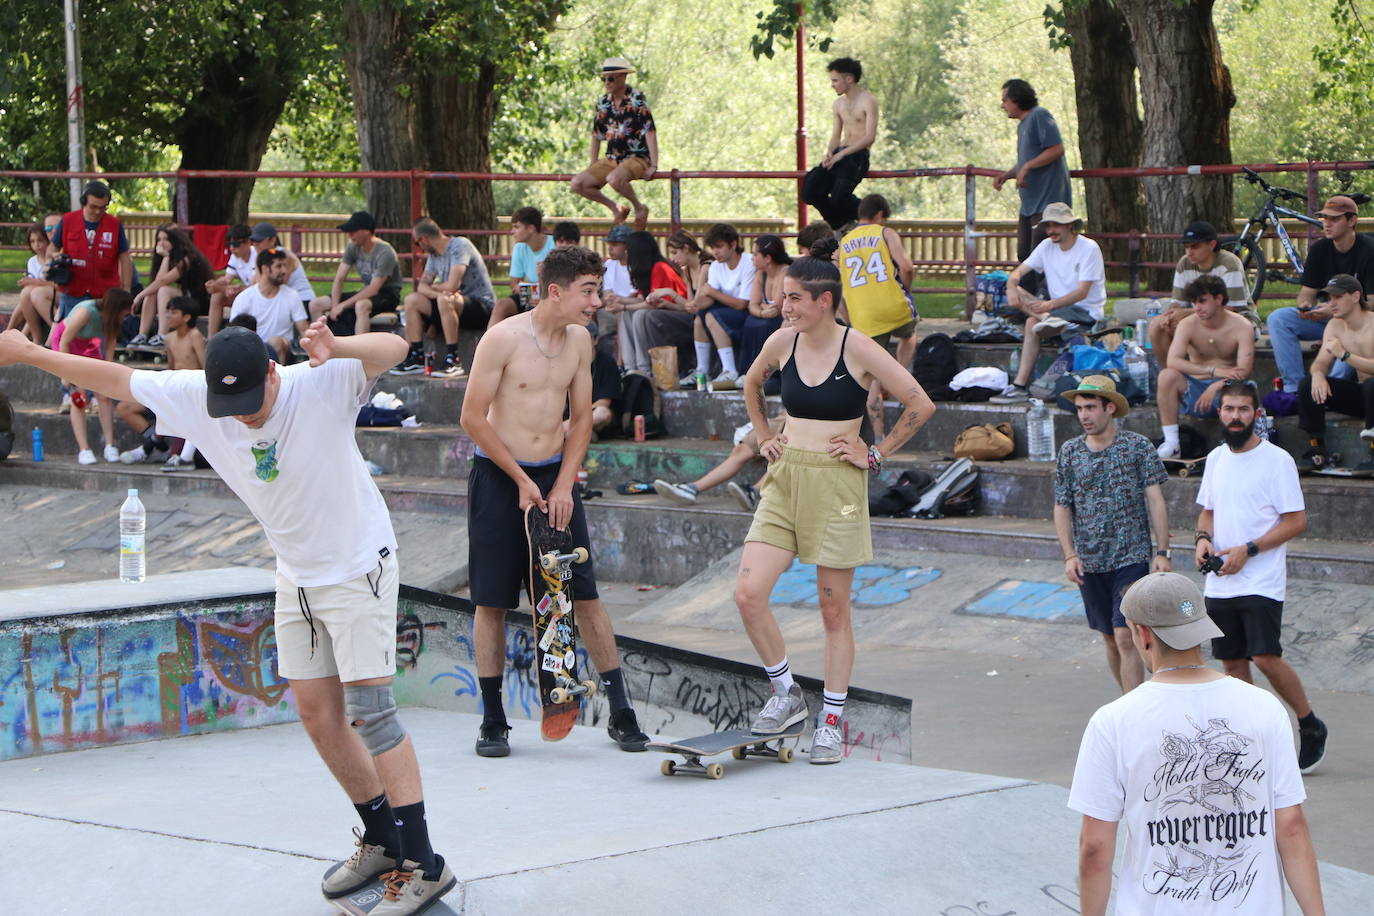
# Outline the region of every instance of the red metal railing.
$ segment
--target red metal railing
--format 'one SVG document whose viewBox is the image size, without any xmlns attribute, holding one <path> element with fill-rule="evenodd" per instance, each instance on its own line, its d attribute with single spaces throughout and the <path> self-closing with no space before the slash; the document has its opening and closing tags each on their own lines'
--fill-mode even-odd
<svg viewBox="0 0 1374 916">
<path fill-rule="evenodd" d="M 189 179 L 238 178 L 307 178 L 353 180 L 371 179 L 400 180 L 409 183 L 412 222 L 423 216 L 424 184 L 429 181 L 510 181 L 569 182 L 573 175 L 557 173 L 490 173 L 414 170 L 392 171 L 236 171 L 182 170 L 167 172 L 91 172 L 0 170 L 0 179 L 40 179 L 99 178 L 106 180 L 153 178 L 176 181 L 176 220 L 180 225 L 189 222 Z M 902 235 L 964 238 L 963 259 L 915 262 L 917 267 L 962 267 L 964 286 L 918 287 L 915 291 L 966 293 L 970 305 L 977 270 L 1013 266 L 1013 262 L 977 260 L 977 239 L 1014 235 L 1006 232 L 979 232 L 976 227 L 978 178 L 995 178 L 1002 170 L 969 166 L 869 171 L 868 179 L 925 179 L 963 176 L 965 187 L 963 231 L 906 232 Z M 1244 167 L 1260 173 L 1304 173 L 1311 207 L 1318 205 L 1318 179 L 1321 172 L 1371 170 L 1374 160 L 1356 161 L 1183 166 L 1073 170 L 1070 176 L 1083 179 L 1132 178 L 1239 174 Z M 806 173 L 801 170 L 671 170 L 657 173 L 670 184 L 670 231 L 681 226 L 682 182 L 702 180 L 787 180 L 799 183 Z M 1089 233 L 1094 239 L 1126 238 L 1131 256 L 1126 262 L 1109 262 L 1109 266 L 1129 269 L 1132 295 L 1138 294 L 1141 270 L 1172 267 L 1172 262 L 1147 262 L 1139 259 L 1144 242 L 1154 239 L 1176 239 L 1178 234 L 1130 232 L 1122 233 Z M 469 235 L 498 234 L 501 229 L 457 227 L 447 230 Z M 407 228 L 389 227 L 380 231 L 391 234 L 407 234 Z M 413 257 L 409 245 L 397 246 L 403 257 Z"/>
</svg>

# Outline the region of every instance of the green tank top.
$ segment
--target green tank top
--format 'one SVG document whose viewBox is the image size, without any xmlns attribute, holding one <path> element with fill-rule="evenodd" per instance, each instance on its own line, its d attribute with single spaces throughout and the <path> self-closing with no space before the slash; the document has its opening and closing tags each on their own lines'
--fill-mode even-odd
<svg viewBox="0 0 1374 916">
<path fill-rule="evenodd" d="M 98 304 L 94 299 L 86 299 L 77 303 L 73 308 L 67 319 L 70 323 L 71 316 L 75 314 L 77 310 L 82 309 L 89 311 L 84 323 L 75 333 L 75 337 L 79 339 L 90 339 L 102 336 L 101 315 Z"/>
</svg>

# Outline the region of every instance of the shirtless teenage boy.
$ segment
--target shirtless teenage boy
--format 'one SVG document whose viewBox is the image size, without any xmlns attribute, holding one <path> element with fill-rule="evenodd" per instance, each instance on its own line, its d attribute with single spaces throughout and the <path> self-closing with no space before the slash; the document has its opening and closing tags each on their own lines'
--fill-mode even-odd
<svg viewBox="0 0 1374 916">
<path fill-rule="evenodd" d="M 475 750 L 480 756 L 507 756 L 510 752 L 501 692 L 505 661 L 505 611 L 520 605 L 528 571 L 523 513 L 531 504 L 547 512 L 555 528 L 571 528 L 575 545 L 590 547 L 585 518 L 575 482 L 590 440 L 593 345 L 585 325 L 594 320 L 599 306 L 603 265 L 598 255 L 582 246 L 554 249 L 542 263 L 543 294 L 534 309 L 515 315 L 486 331 L 476 350 L 462 408 L 461 425 L 477 446 L 468 486 L 470 597 L 477 610 L 473 636 L 484 716 Z M 624 751 L 644 751 L 647 741 L 628 702 L 610 621 L 597 594 L 592 561 L 573 566 L 571 589 L 579 629 L 611 707 L 608 733 Z M 564 434 L 564 403 L 569 405 L 569 424 Z"/>
<path fill-rule="evenodd" d="M 200 370 L 204 368 L 206 340 L 196 325 L 199 310 L 196 301 L 188 296 L 179 296 L 172 299 L 167 306 L 168 333 L 164 339 L 169 370 Z M 127 400 L 116 404 L 116 415 L 145 440 L 134 449 L 120 453 L 119 461 L 129 464 L 163 459 L 169 452 L 168 440 L 155 432 L 156 415 L 137 401 Z M 161 470 L 171 472 L 194 469 L 195 446 L 186 440 L 180 453 L 166 458 Z"/>
<path fill-rule="evenodd" d="M 876 137 L 878 110 L 875 95 L 859 85 L 862 73 L 861 63 L 851 58 L 838 58 L 828 65 L 831 86 L 839 97 L 833 105 L 834 125 L 826 156 L 820 165 L 810 170 L 803 182 L 802 197 L 805 202 L 816 208 L 827 223 L 839 230 L 856 219 L 859 201 L 854 191 L 869 170 L 869 150 Z"/>
<path fill-rule="evenodd" d="M 1350 274 L 1336 274 L 1324 288 L 1333 315 L 1324 328 L 1322 345 L 1299 387 L 1299 425 L 1309 436 L 1309 451 L 1296 463 L 1299 472 L 1310 472 L 1330 467 L 1331 457 L 1325 446 L 1326 411 L 1332 410 L 1364 419 L 1361 436 L 1372 450 L 1352 470 L 1356 476 L 1374 477 L 1374 315 L 1364 308 L 1364 290 L 1359 280 Z M 1357 378 L 1332 378 L 1329 373 L 1337 359 L 1356 370 Z"/>
<path fill-rule="evenodd" d="M 1185 414 L 1200 417 L 1216 417 L 1222 385 L 1229 379 L 1246 379 L 1251 375 L 1254 359 L 1254 327 L 1243 317 L 1227 309 L 1227 290 L 1225 281 L 1214 275 L 1202 275 L 1184 288 L 1184 298 L 1193 304 L 1194 313 L 1181 321 L 1167 356 L 1167 366 L 1159 373 L 1157 397 L 1164 440 L 1157 450 L 1162 459 L 1180 456 L 1178 429 L 1180 403 Z"/>
</svg>

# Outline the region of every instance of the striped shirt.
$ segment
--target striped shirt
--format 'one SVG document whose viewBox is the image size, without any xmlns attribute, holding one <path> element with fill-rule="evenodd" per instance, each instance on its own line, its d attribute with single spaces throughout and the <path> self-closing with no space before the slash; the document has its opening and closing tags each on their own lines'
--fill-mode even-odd
<svg viewBox="0 0 1374 916">
<path fill-rule="evenodd" d="M 1184 297 L 1184 290 L 1192 281 L 1205 274 L 1214 275 L 1222 279 L 1227 288 L 1227 308 L 1244 312 L 1249 305 L 1242 263 L 1235 253 L 1218 249 L 1213 265 L 1208 271 L 1201 271 L 1185 254 L 1178 262 L 1174 273 L 1172 296 L 1175 306 L 1192 307 Z"/>
</svg>

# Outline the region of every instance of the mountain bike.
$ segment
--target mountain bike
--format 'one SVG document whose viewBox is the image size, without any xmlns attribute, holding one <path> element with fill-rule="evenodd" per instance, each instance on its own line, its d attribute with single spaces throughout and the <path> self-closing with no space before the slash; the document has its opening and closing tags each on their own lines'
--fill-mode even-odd
<svg viewBox="0 0 1374 916">
<path fill-rule="evenodd" d="M 1252 302 L 1258 303 L 1266 281 L 1300 285 L 1304 261 L 1282 223 L 1283 218 L 1295 219 L 1319 229 L 1323 226 L 1322 219 L 1307 214 L 1308 195 L 1266 182 L 1259 174 L 1248 168 L 1243 168 L 1244 180 L 1259 187 L 1266 196 L 1240 235 L 1222 240 L 1220 247 L 1236 254 L 1242 261 L 1248 295 Z M 1289 274 L 1268 266 L 1261 243 L 1266 231 L 1273 231 L 1294 272 Z M 1370 202 L 1369 194 L 1345 192 L 1357 205 Z M 1303 212 L 1280 205 L 1280 200 L 1301 204 Z"/>
</svg>

